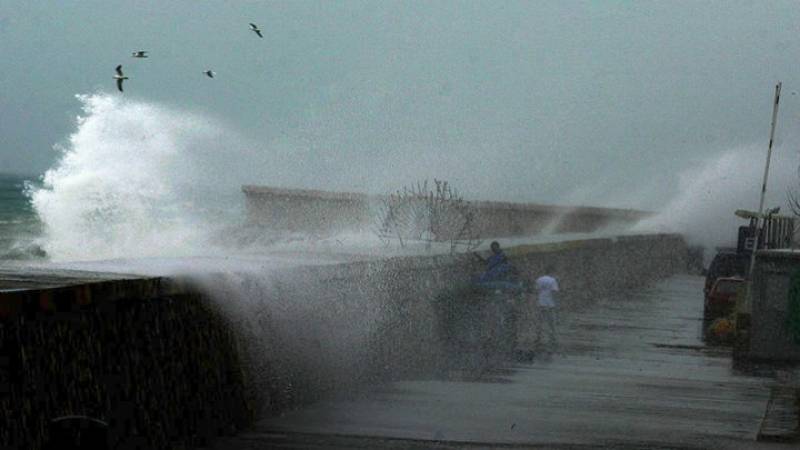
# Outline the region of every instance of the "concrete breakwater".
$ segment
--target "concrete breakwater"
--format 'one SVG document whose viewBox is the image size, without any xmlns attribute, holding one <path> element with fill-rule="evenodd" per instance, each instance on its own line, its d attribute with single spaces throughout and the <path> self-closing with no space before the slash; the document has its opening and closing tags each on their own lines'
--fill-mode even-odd
<svg viewBox="0 0 800 450">
<path fill-rule="evenodd" d="M 376 210 L 386 197 L 356 193 L 281 188 L 247 185 L 242 187 L 245 196 L 248 223 L 276 231 L 305 232 L 324 236 L 344 231 L 369 230 L 375 227 Z M 536 235 L 548 229 L 556 233 L 592 232 L 609 227 L 627 227 L 653 214 L 638 210 L 592 207 L 581 207 L 489 201 L 471 202 L 476 212 L 474 231 L 478 236 L 511 237 Z"/>
<path fill-rule="evenodd" d="M 321 398 L 329 393 L 379 380 L 401 378 L 412 372 L 435 370 L 448 358 L 438 301 L 469 286 L 470 276 L 481 269 L 469 255 L 404 257 L 323 265 L 306 264 L 262 273 L 256 270 L 210 274 L 179 279 L 91 280 L 65 285 L 0 290 L 0 304 L 15 305 L 4 310 L 0 332 L 0 368 L 6 388 L 0 394 L 0 447 L 39 448 L 49 437 L 48 420 L 63 415 L 88 415 L 108 422 L 110 439 L 121 448 L 172 448 L 198 445 L 208 438 L 247 427 L 256 416 L 274 413 Z M 541 272 L 545 264 L 554 264 L 562 284 L 565 307 L 579 304 L 594 295 L 634 287 L 684 270 L 686 248 L 680 235 L 644 235 L 513 247 L 506 252 L 527 279 Z"/>
</svg>

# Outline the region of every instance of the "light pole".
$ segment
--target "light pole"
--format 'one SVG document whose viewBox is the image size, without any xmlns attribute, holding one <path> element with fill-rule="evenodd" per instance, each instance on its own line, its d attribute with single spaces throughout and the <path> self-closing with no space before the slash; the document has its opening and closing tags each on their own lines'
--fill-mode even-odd
<svg viewBox="0 0 800 450">
<path fill-rule="evenodd" d="M 759 225 L 759 221 L 764 219 L 763 209 L 770 165 L 771 156 L 775 131 L 782 83 L 778 82 L 775 88 L 775 93 L 768 150 L 761 190 L 758 212 L 755 219 L 755 228 L 754 245 L 752 250 L 746 285 L 746 296 L 747 310 L 750 311 L 752 307 L 752 292 L 753 276 L 756 258 L 756 253 L 759 246 L 761 228 Z"/>
</svg>

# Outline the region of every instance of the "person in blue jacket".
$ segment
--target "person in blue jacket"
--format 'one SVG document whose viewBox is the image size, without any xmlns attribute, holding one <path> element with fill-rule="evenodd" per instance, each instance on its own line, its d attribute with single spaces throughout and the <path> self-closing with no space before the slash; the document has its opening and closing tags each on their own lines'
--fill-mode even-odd
<svg viewBox="0 0 800 450">
<path fill-rule="evenodd" d="M 478 258 L 486 263 L 486 269 L 479 277 L 477 281 L 481 283 L 501 281 L 506 281 L 510 274 L 511 267 L 504 252 L 500 248 L 498 241 L 494 241 L 490 244 L 490 248 L 493 254 L 488 258 L 484 258 L 476 253 L 475 254 Z"/>
</svg>

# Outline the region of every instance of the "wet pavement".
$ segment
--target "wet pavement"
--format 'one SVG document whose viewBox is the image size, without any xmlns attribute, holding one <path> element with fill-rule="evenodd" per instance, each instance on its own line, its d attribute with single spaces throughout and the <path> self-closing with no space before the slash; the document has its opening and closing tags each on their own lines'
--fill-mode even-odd
<svg viewBox="0 0 800 450">
<path fill-rule="evenodd" d="M 777 372 L 770 368 L 733 369 L 729 348 L 706 345 L 701 338 L 703 278 L 690 276 L 677 276 L 651 287 L 596 301 L 562 313 L 560 324 L 560 345 L 552 355 L 538 349 L 529 362 L 511 362 L 479 374 L 453 371 L 440 377 L 391 383 L 339 398 L 327 400 L 275 417 L 261 420 L 252 431 L 218 442 L 215 448 L 238 449 L 277 448 L 521 448 L 754 448 L 757 444 L 778 448 L 782 445 L 755 443 L 763 421 Z"/>
</svg>

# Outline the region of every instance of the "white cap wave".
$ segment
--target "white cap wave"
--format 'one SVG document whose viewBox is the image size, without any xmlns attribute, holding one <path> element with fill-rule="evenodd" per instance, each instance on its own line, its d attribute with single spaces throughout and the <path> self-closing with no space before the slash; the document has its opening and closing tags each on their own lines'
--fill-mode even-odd
<svg viewBox="0 0 800 450">
<path fill-rule="evenodd" d="M 45 235 L 41 244 L 53 260 L 87 260 L 155 256 L 184 256 L 207 252 L 210 236 L 236 214 L 216 207 L 222 204 L 231 204 L 221 191 L 239 195 L 237 174 L 230 161 L 236 159 L 225 153 L 235 145 L 235 139 L 225 133 L 221 126 L 207 117 L 113 95 L 96 94 L 77 96 L 83 104 L 83 113 L 77 120 L 77 128 L 65 144 L 56 148 L 63 153 L 57 164 L 45 173 L 43 187 L 30 192 L 32 202 L 45 227 Z"/>
</svg>

